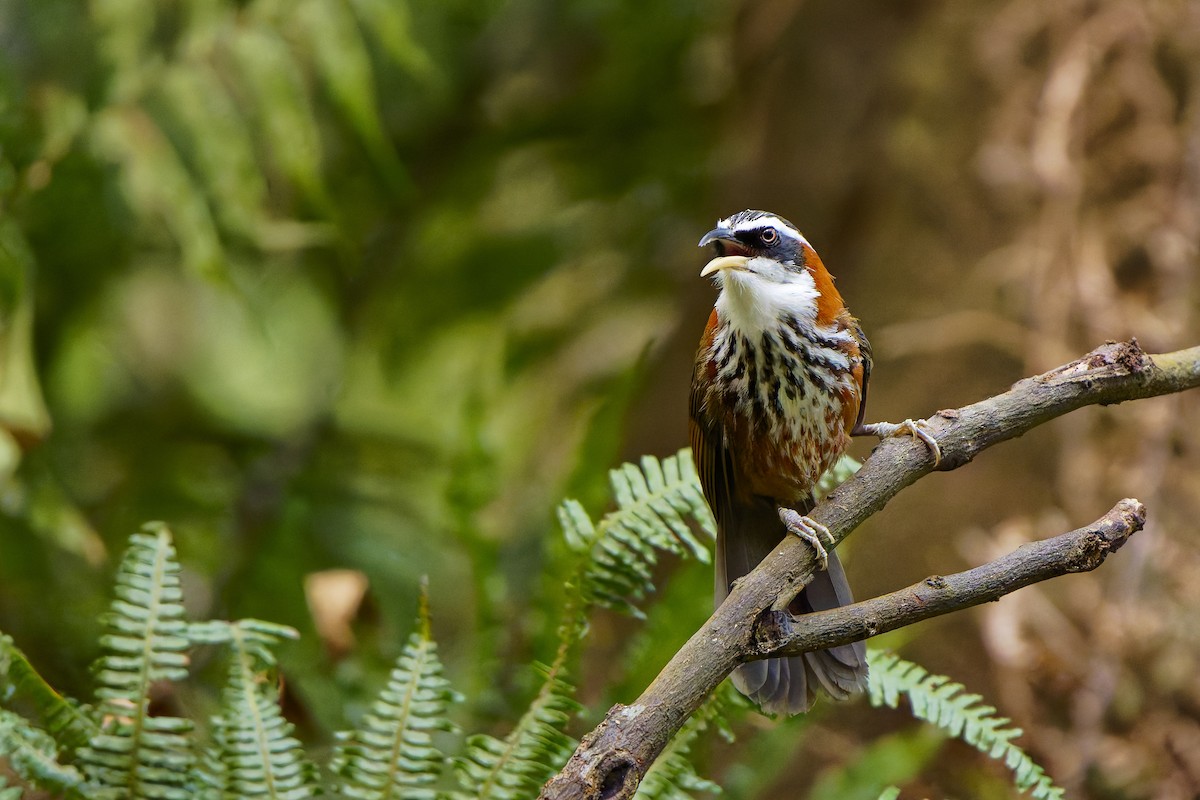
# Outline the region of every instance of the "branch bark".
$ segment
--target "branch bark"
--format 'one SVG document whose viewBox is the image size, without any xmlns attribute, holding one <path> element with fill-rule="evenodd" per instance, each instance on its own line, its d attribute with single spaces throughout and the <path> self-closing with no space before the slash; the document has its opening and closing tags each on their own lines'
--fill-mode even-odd
<svg viewBox="0 0 1200 800">
<path fill-rule="evenodd" d="M 1145 525 L 1146 509 L 1140 501 L 1127 497 L 1090 525 L 1044 540 L 1026 544 L 1008 554 L 979 567 L 947 576 L 932 576 L 906 588 L 865 601 L 796 618 L 784 610 L 763 614 L 755 631 L 751 659 L 801 654 L 862 640 L 930 618 L 995 600 L 1020 588 L 1069 573 L 1092 571 Z"/>
<path fill-rule="evenodd" d="M 542 790 L 544 800 L 621 800 L 632 797 L 642 777 L 670 739 L 738 663 L 768 654 L 763 647 L 807 648 L 797 638 L 776 637 L 770 626 L 779 622 L 783 609 L 812 578 L 816 560 L 812 549 L 796 537 L 788 537 L 755 570 L 738 582 L 719 609 L 683 646 L 633 705 L 615 705 L 594 730 L 585 736 L 567 764 Z M 1080 359 L 1016 384 L 1007 392 L 960 409 L 939 411 L 928 422 L 943 451 L 938 471 L 955 470 L 992 445 L 1016 437 L 1056 417 L 1087 405 L 1106 405 L 1177 392 L 1200 386 L 1200 347 L 1154 356 L 1144 355 L 1136 341 L 1105 344 Z M 827 526 L 838 543 L 907 486 L 935 469 L 927 445 L 908 436 L 883 439 L 857 474 L 822 501 L 809 516 Z M 879 597 L 857 607 L 879 602 L 874 608 L 879 615 L 892 607 Z M 1024 585 L 1059 574 L 1051 571 L 1040 577 L 1026 572 Z M 889 596 L 897 603 L 912 597 L 911 588 Z M 860 628 L 848 641 L 872 635 L 860 619 Z M 807 630 L 814 614 L 793 623 Z M 1124 504 L 1118 506 L 1088 531 L 1097 528 Z M 1138 515 L 1127 509 L 1131 524 Z M 941 614 L 959 607 L 947 604 Z M 980 596 L 971 605 L 994 597 Z"/>
</svg>

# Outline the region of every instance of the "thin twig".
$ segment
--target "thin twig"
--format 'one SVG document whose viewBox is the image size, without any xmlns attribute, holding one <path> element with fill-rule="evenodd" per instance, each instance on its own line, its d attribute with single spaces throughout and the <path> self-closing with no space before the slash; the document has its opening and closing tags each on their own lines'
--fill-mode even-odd
<svg viewBox="0 0 1200 800">
<path fill-rule="evenodd" d="M 756 569 L 739 581 L 714 615 L 682 647 L 633 705 L 615 705 L 594 730 L 585 736 L 564 769 L 546 784 L 540 797 L 551 800 L 621 800 L 632 797 L 643 775 L 671 738 L 733 668 L 757 652 L 756 637 L 764 612 L 784 609 L 812 578 L 816 563 L 812 549 L 795 537 L 788 537 Z M 1133 342 L 1105 344 L 1079 360 L 1017 383 L 1007 392 L 961 409 L 940 411 L 928 422 L 942 449 L 941 472 L 967 464 L 984 449 L 1086 405 L 1105 405 L 1182 391 L 1200 385 L 1200 347 L 1149 357 Z M 884 439 L 856 474 L 818 505 L 809 516 L 829 529 L 839 542 L 904 488 L 933 470 L 933 459 L 925 444 L 910 437 Z"/>
<path fill-rule="evenodd" d="M 839 608 L 804 615 L 798 619 L 783 611 L 764 614 L 755 632 L 753 658 L 763 658 L 822 650 L 876 636 L 920 621 L 994 600 L 1026 586 L 1062 575 L 1093 570 L 1145 525 L 1146 508 L 1139 500 L 1127 498 L 1090 525 L 1041 541 L 1025 544 L 1013 552 L 973 569 L 947 576 L 932 576 L 904 589 Z"/>
</svg>

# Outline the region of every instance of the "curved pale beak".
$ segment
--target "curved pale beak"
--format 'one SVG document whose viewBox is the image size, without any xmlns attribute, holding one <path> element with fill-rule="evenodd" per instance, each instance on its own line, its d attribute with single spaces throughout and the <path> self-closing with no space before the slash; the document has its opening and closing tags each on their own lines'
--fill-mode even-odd
<svg viewBox="0 0 1200 800">
<path fill-rule="evenodd" d="M 735 234 L 729 229 L 718 227 L 705 234 L 698 243 L 699 248 L 714 244 L 718 255 L 707 264 L 700 273 L 701 277 L 709 276 L 721 270 L 745 270 L 749 256 L 745 254 L 744 246 L 737 240 Z"/>
<path fill-rule="evenodd" d="M 746 264 L 749 259 L 747 256 L 739 255 L 728 255 L 717 257 L 708 262 L 702 270 L 700 274 L 701 277 L 706 277 L 722 270 L 747 270 Z"/>
</svg>

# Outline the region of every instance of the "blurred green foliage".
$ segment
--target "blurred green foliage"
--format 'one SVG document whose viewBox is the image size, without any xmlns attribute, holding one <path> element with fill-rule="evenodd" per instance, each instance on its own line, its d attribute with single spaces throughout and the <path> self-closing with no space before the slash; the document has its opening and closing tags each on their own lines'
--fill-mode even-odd
<svg viewBox="0 0 1200 800">
<path fill-rule="evenodd" d="M 39 0 L 0 8 L 0 354 L 1 481 L 0 623 L 68 689 L 79 687 L 89 627 L 103 565 L 116 543 L 147 518 L 171 520 L 203 614 L 264 616 L 309 633 L 282 661 L 318 732 L 328 730 L 334 707 L 327 685 L 381 670 L 402 640 L 420 575 L 428 573 L 456 682 L 475 688 L 508 686 L 505 658 L 528 653 L 538 622 L 535 599 L 552 505 L 568 488 L 594 505 L 619 447 L 619 424 L 644 348 L 674 322 L 657 257 L 694 212 L 714 131 L 703 115 L 706 70 L 695 49 L 724 17 L 720 4 L 493 2 L 99 0 L 89 5 Z M 305 574 L 339 565 L 367 573 L 373 619 L 360 633 L 384 652 L 339 663 L 320 650 L 301 591 Z M 493 691 L 496 714 L 509 701 Z"/>
<path fill-rule="evenodd" d="M 167 519 L 175 531 L 190 619 L 263 617 L 301 631 L 279 654 L 287 713 L 304 742 L 327 746 L 334 730 L 368 711 L 409 631 L 421 575 L 429 575 L 437 637 L 468 728 L 504 736 L 538 690 L 526 663 L 553 660 L 571 551 L 553 529 L 551 508 L 574 496 L 594 519 L 609 501 L 604 472 L 624 457 L 681 446 L 689 354 L 711 298 L 687 261 L 702 221 L 749 204 L 783 211 L 814 237 L 877 346 L 871 417 L 900 418 L 970 401 L 1112 338 L 1136 335 L 1153 350 L 1188 345 L 1195 336 L 1194 151 L 1200 36 L 1186 2 L 890 4 L 870 7 L 828 2 L 570 0 L 0 0 L 0 623 L 58 690 L 84 697 L 109 575 L 124 538 L 148 519 Z M 1091 519 L 1100 494 L 1161 496 L 1160 534 L 1179 579 L 1129 583 L 1182 588 L 1133 614 L 1117 654 L 1094 597 L 1130 597 L 1075 578 L 1084 600 L 1017 606 L 1012 625 L 1041 656 L 1017 658 L 961 615 L 924 643 L 923 661 L 981 687 L 991 683 L 1074 793 L 1111 785 L 1133 797 L 1163 776 L 1192 785 L 1158 740 L 1192 741 L 1196 649 L 1170 620 L 1195 620 L 1186 539 L 1197 498 L 1186 436 L 1194 405 L 1172 411 L 1176 434 L 1160 433 L 1153 413 L 1095 416 L 1052 445 L 1026 440 L 939 485 L 923 481 L 866 537 L 855 586 L 879 587 L 976 557 L 959 531 L 994 528 L 1003 509 L 1028 507 L 1029 519 Z M 839 706 L 848 747 L 812 733 L 828 708 L 800 721 L 750 723 L 753 745 L 713 751 L 726 798 L 778 797 L 779 786 L 816 776 L 820 792 L 878 792 L 869 763 L 904 783 L 935 750 L 931 739 L 887 730 Z M 575 682 L 590 714 L 636 694 L 708 612 L 712 577 L 704 566 L 664 559 L 653 577 L 661 589 L 643 626 L 605 611 L 594 618 Z M 316 630 L 305 579 L 339 566 L 364 574 L 368 594 L 340 646 Z M 1001 796 L 1010 780 L 970 751 L 920 792 Z M 1065 612 L 1089 655 L 1068 664 L 1056 657 Z M 1112 673 L 1120 715 L 1084 715 Z M 1150 466 L 1131 476 L 1110 469 L 1136 448 Z M 185 685 L 173 701 L 203 707 L 214 700 Z M 1079 96 L 1053 91 L 1064 75 L 1083 75 Z M 623 445 L 632 402 L 645 412 L 632 420 L 636 445 Z M 1098 746 L 1121 741 L 1121 759 Z"/>
</svg>

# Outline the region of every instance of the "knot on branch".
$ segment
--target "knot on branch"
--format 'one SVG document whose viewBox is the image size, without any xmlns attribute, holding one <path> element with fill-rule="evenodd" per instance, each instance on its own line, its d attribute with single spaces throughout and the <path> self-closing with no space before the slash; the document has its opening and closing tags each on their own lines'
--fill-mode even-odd
<svg viewBox="0 0 1200 800">
<path fill-rule="evenodd" d="M 622 737 L 647 733 L 638 722 L 639 715 L 645 711 L 644 706 L 616 704 L 610 709 L 598 727 L 583 737 L 567 768 L 546 783 L 539 797 L 560 800 L 626 800 L 633 797 L 650 763 L 641 761 L 634 752 L 618 744 Z"/>
<path fill-rule="evenodd" d="M 1037 376 L 1033 380 L 1039 383 L 1080 383 L 1084 389 L 1091 389 L 1095 381 L 1111 377 L 1138 375 L 1152 364 L 1135 337 L 1127 342 L 1108 341 L 1081 358 Z"/>
<path fill-rule="evenodd" d="M 747 660 L 752 660 L 756 657 L 764 657 L 775 652 L 795 636 L 795 620 L 789 612 L 782 610 L 773 610 L 769 609 L 758 618 L 752 632 L 752 637 L 747 652 Z"/>
<path fill-rule="evenodd" d="M 1109 554 L 1118 550 L 1127 542 L 1130 536 L 1144 527 L 1147 512 L 1144 504 L 1133 498 L 1126 498 L 1121 501 L 1107 514 L 1086 530 L 1086 536 L 1080 540 L 1078 556 L 1070 565 L 1071 571 L 1088 571 L 1094 569 L 1102 563 Z"/>
<path fill-rule="evenodd" d="M 632 796 L 636 791 L 643 772 L 637 769 L 637 763 L 629 752 L 622 749 L 606 754 L 596 769 L 599 786 L 594 795 L 599 800 L 615 800 Z"/>
</svg>

